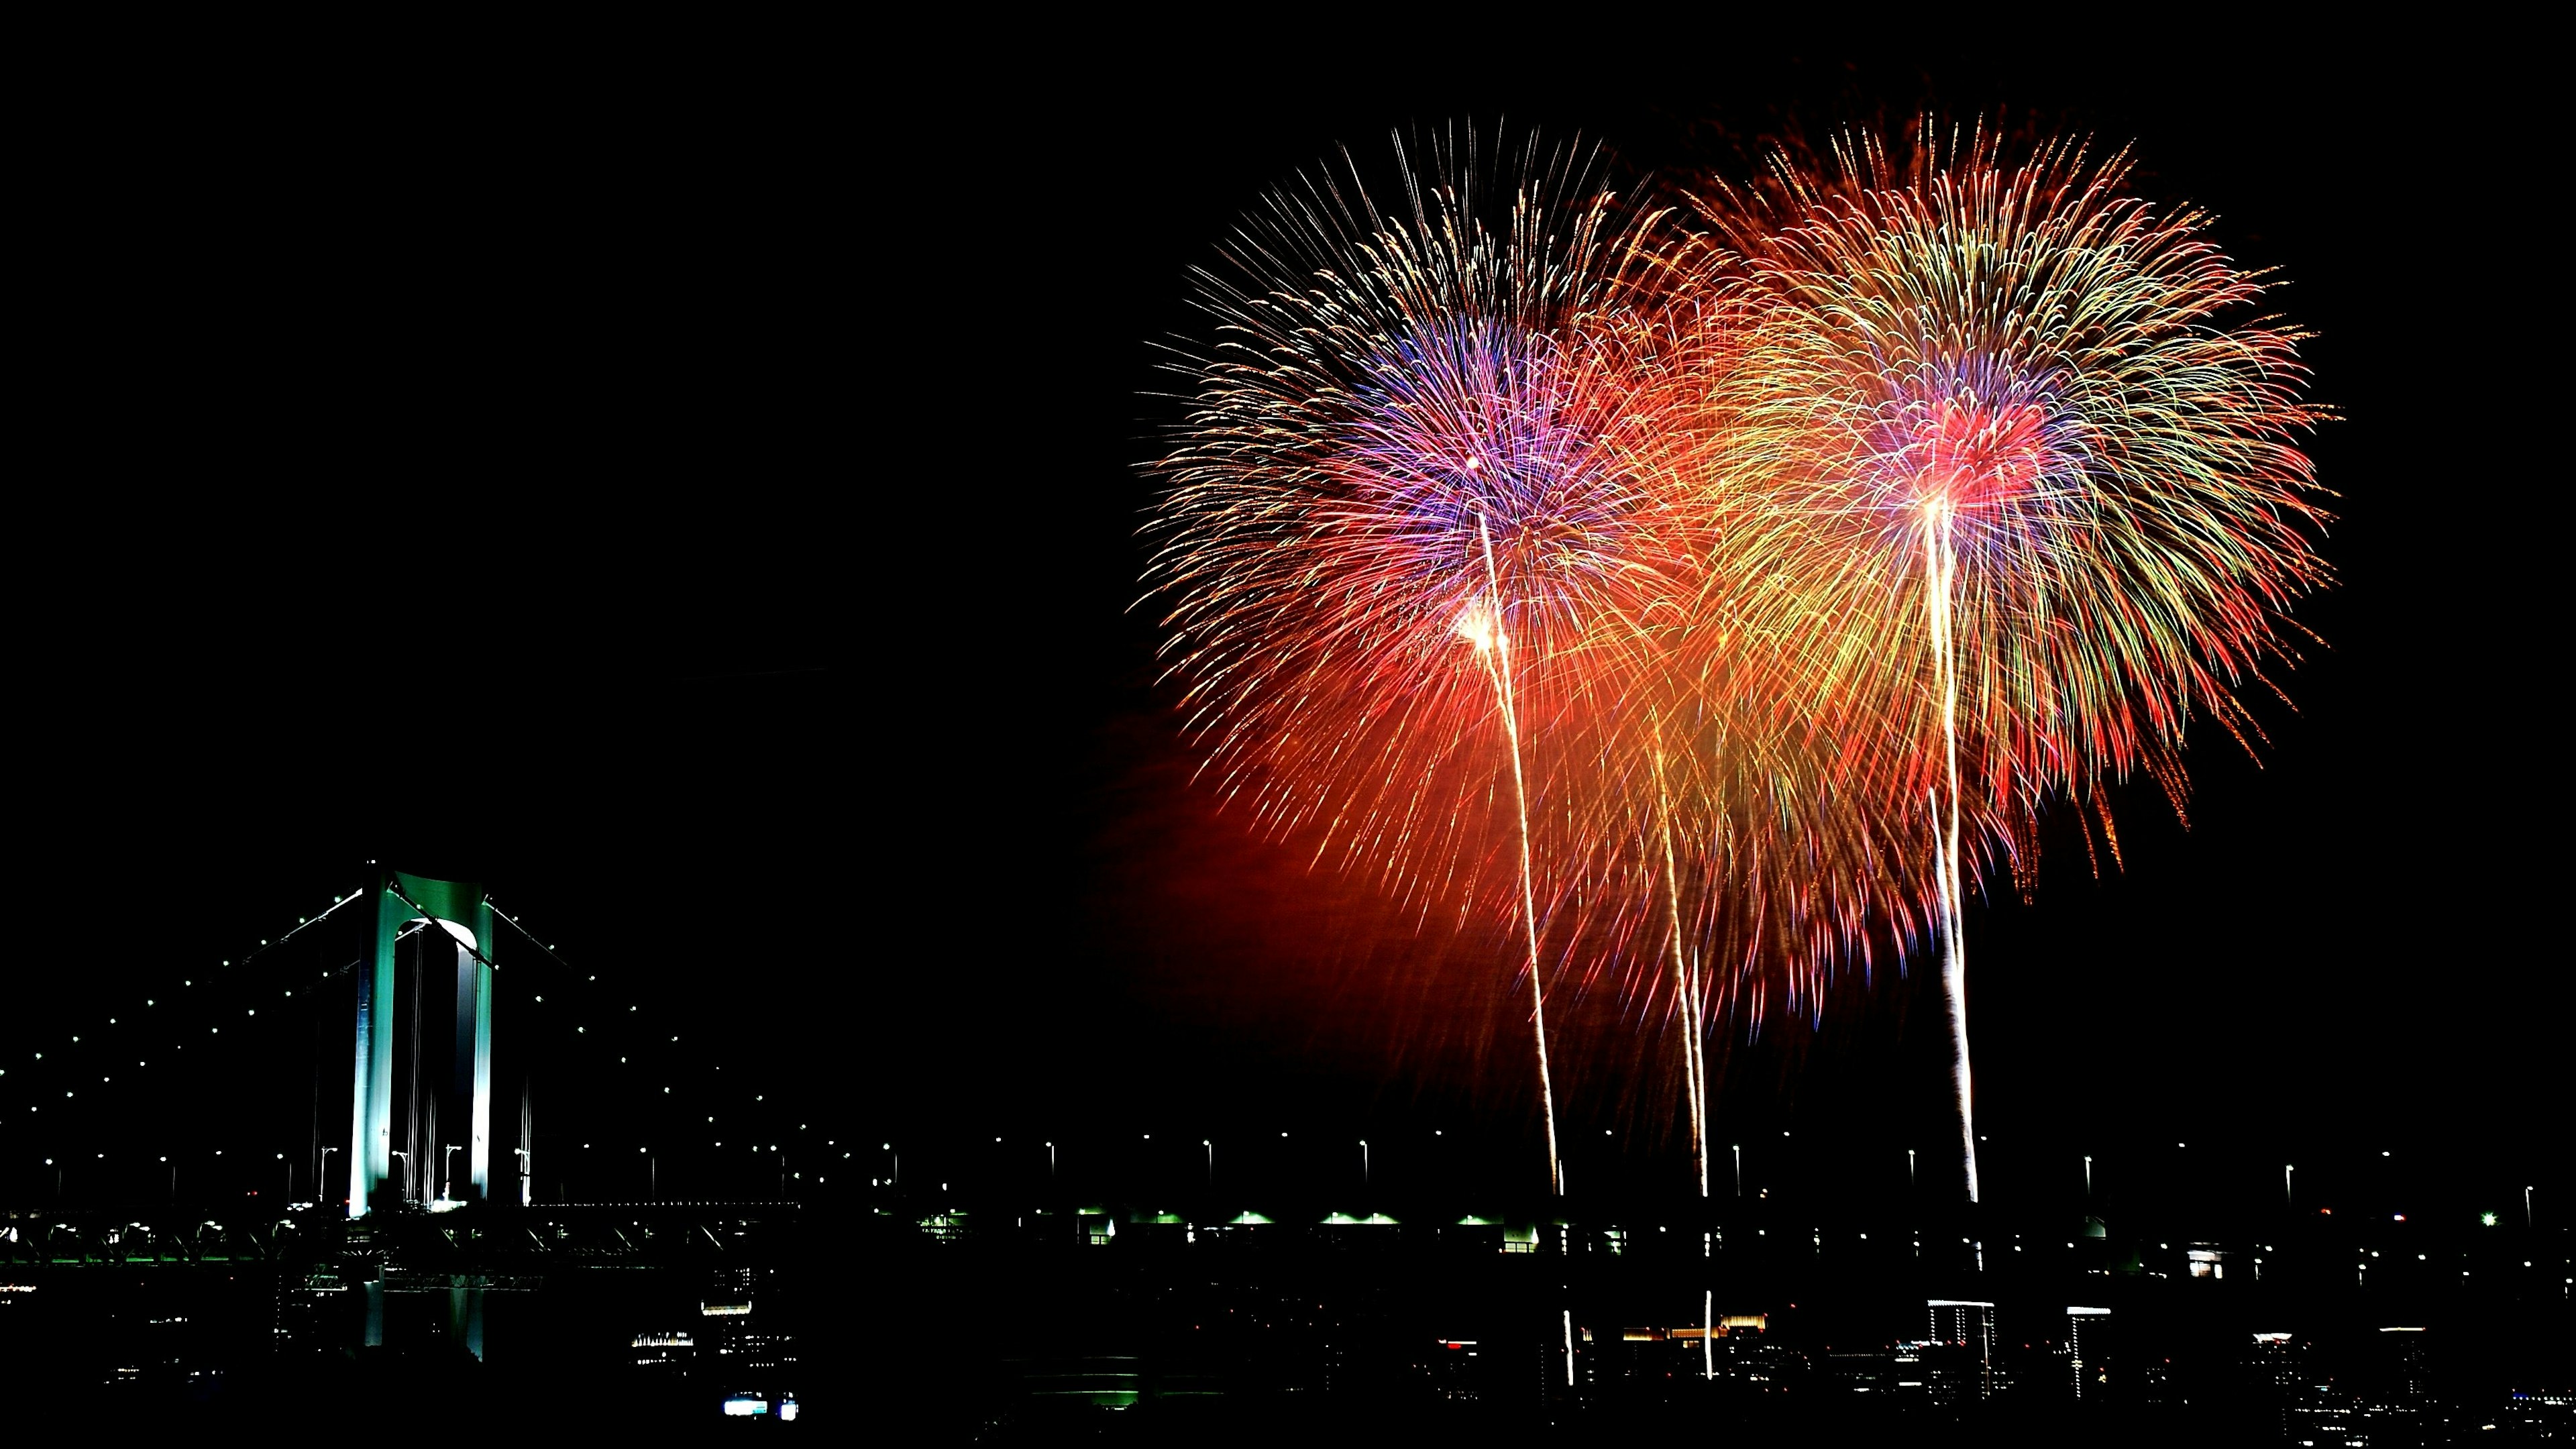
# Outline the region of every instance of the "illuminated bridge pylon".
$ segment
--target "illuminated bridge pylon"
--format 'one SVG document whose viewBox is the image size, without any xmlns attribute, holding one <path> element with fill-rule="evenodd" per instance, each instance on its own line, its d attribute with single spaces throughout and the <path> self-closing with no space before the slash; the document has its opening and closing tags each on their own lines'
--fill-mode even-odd
<svg viewBox="0 0 2576 1449">
<path fill-rule="evenodd" d="M 391 1179 L 397 940 L 408 922 L 423 921 L 441 928 L 455 946 L 454 1099 L 469 1104 L 467 1155 L 471 1169 L 464 1199 L 479 1202 L 489 1196 L 493 973 L 497 941 L 493 912 L 479 884 L 438 880 L 380 869 L 364 907 L 372 916 L 371 949 L 357 973 L 348 1214 L 358 1218 L 380 1199 Z"/>
</svg>

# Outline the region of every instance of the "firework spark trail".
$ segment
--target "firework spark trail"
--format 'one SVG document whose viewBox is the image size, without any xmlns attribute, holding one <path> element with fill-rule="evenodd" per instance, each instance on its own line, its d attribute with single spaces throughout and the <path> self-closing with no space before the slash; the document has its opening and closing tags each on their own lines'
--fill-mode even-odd
<svg viewBox="0 0 2576 1449">
<path fill-rule="evenodd" d="M 1925 596 L 1941 706 L 1946 804 L 1936 796 L 1933 824 L 1942 934 L 1942 991 L 1951 1032 L 1953 1086 L 1962 1141 L 1967 1200 L 1977 1202 L 1980 1192 L 1973 1123 L 1971 1067 L 1965 1019 L 1966 956 L 1960 874 L 1960 799 L 1956 721 L 1956 645 L 1950 629 L 1950 602 L 1956 555 L 1951 540 L 1952 509 L 1947 499 L 1935 499 L 1927 506 Z"/>
<path fill-rule="evenodd" d="M 1479 515 L 1478 530 L 1488 581 L 1488 611 L 1483 621 L 1467 615 L 1461 624 L 1482 655 L 1487 653 L 1511 756 L 1518 830 L 1521 913 L 1528 945 L 1527 961 L 1533 992 L 1532 1023 L 1552 1190 L 1562 1195 L 1563 1181 L 1547 1043 L 1544 979 L 1541 966 L 1539 923 L 1532 880 L 1528 798 L 1512 684 L 1508 631 L 1500 624 L 1505 616 L 1487 521 Z"/>
<path fill-rule="evenodd" d="M 1675 856 L 1672 826 L 1672 803 L 1665 779 L 1665 760 L 1659 719 L 1649 711 L 1653 773 L 1657 799 L 1657 825 L 1664 865 L 1664 894 L 1668 904 L 1676 991 L 1683 1034 L 1685 1085 L 1694 1172 L 1701 1197 L 1708 1196 L 1706 1149 L 1706 1081 L 1702 1036 L 1706 1029 L 1705 1006 L 1696 973 L 1691 969 L 1682 924 L 1681 880 Z"/>
</svg>

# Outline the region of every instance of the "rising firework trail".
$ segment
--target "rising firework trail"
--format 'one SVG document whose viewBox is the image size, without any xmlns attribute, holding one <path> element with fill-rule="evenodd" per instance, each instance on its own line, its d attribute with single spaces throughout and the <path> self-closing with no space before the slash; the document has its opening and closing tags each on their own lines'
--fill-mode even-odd
<svg viewBox="0 0 2576 1449">
<path fill-rule="evenodd" d="M 1488 660 L 1510 753 L 1518 831 L 1521 914 L 1528 946 L 1527 966 L 1532 984 L 1532 1023 L 1552 1192 L 1563 1193 L 1562 1161 L 1557 1139 L 1553 1088 L 1548 1059 L 1544 988 L 1540 954 L 1539 929 L 1532 878 L 1528 796 L 1513 687 L 1509 635 L 1499 622 L 1505 616 L 1488 524 L 1480 514 L 1476 523 L 1489 588 L 1481 609 L 1472 601 L 1459 627 Z"/>
<path fill-rule="evenodd" d="M 1966 950 L 1963 926 L 1958 755 L 1956 649 L 1951 630 L 1951 594 L 1957 561 L 1951 533 L 1952 511 L 1947 499 L 1935 499 L 1926 504 L 1924 595 L 1940 705 L 1944 794 L 1934 796 L 1933 829 L 1942 939 L 1941 986 L 1951 1036 L 1952 1080 L 1961 1137 L 1967 1200 L 1976 1202 L 1980 1195 L 1973 1123 L 1972 1085 L 1966 1021 Z"/>
<path fill-rule="evenodd" d="M 1685 943 L 1681 883 L 1673 839 L 1672 800 L 1665 776 L 1666 762 L 1659 718 L 1649 711 L 1652 774 L 1657 800 L 1656 820 L 1663 865 L 1664 896 L 1667 902 L 1677 1005 L 1683 1028 L 1685 1091 L 1690 1128 L 1694 1176 L 1702 1199 L 1708 1196 L 1706 1137 L 1707 1107 L 1703 1033 L 1707 1030 L 1702 988 Z"/>
</svg>

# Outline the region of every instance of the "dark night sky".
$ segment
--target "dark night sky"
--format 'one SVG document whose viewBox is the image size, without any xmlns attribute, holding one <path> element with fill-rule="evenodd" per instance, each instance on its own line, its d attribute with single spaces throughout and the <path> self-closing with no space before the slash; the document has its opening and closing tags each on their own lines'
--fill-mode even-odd
<svg viewBox="0 0 2576 1449">
<path fill-rule="evenodd" d="M 36 399 L 53 438 L 18 469 L 17 977 L 0 1028 L 10 1058 L 172 960 L 224 955 L 353 882 L 367 857 L 484 879 L 559 942 L 724 1031 L 728 1050 L 870 1136 L 1301 1126 L 1392 1134 L 1443 1121 L 1506 1136 L 1526 1123 L 1515 1026 L 1480 992 L 1476 944 L 1416 933 L 1367 890 L 1248 835 L 1189 784 L 1134 593 L 1142 460 L 1162 422 L 1148 341 L 1186 325 L 1184 273 L 1263 188 L 1340 144 L 1380 148 L 1389 126 L 1469 115 L 1603 138 L 1627 167 L 1723 164 L 1776 123 L 2011 108 L 2137 146 L 2151 193 L 2207 204 L 2240 260 L 2281 269 L 2336 423 L 2314 445 L 2342 517 L 2327 547 L 2346 584 L 2300 614 L 2331 643 L 2295 675 L 2262 767 L 2204 737 L 2188 834 L 2149 790 L 2124 797 L 2128 870 L 2097 882 L 2070 838 L 2048 855 L 2034 904 L 2004 898 L 1972 916 L 1981 1109 L 1991 1134 L 2065 1149 L 2191 1135 L 2267 1154 L 2386 1141 L 2523 1164 L 2563 1098 L 2557 751 L 2540 696 L 2563 653 L 2539 596 L 2561 462 L 2543 401 L 2558 259 L 2530 152 L 2540 81 L 2488 49 L 2411 41 L 2361 55 L 2284 45 L 1958 56 L 1708 46 L 1720 59 L 1607 82 L 1425 50 L 1091 68 L 1040 55 L 835 66 L 763 56 L 496 68 L 383 85 L 366 76 L 100 95 L 45 136 L 31 286 L 48 317 Z M 1731 1124 L 1876 1143 L 1939 1140 L 1938 1014 L 1921 977 L 1852 984 L 1820 1036 L 1783 1029 L 1734 1054 L 1722 1108 Z M 1606 1031 L 1572 1057 L 1570 1123 L 1666 1131 L 1668 1051 Z"/>
</svg>

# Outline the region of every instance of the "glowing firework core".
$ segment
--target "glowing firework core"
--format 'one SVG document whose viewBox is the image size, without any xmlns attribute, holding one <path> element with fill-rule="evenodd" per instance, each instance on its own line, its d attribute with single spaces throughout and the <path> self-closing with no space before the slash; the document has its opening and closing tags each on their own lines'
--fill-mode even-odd
<svg viewBox="0 0 2576 1449">
<path fill-rule="evenodd" d="M 1925 508 L 1941 505 L 1954 513 L 2003 507 L 2032 496 L 2058 464 L 2047 438 L 2047 414 L 2035 404 L 1988 406 L 1975 399 L 1942 399 L 1925 418 L 1918 413 L 1912 436 L 1894 450 L 1895 467 L 1911 475 L 1915 492 Z"/>
<path fill-rule="evenodd" d="M 1471 599 L 1461 612 L 1455 627 L 1457 632 L 1472 643 L 1479 652 L 1492 649 L 1497 641 L 1497 634 L 1489 612 L 1482 597 Z"/>
</svg>

